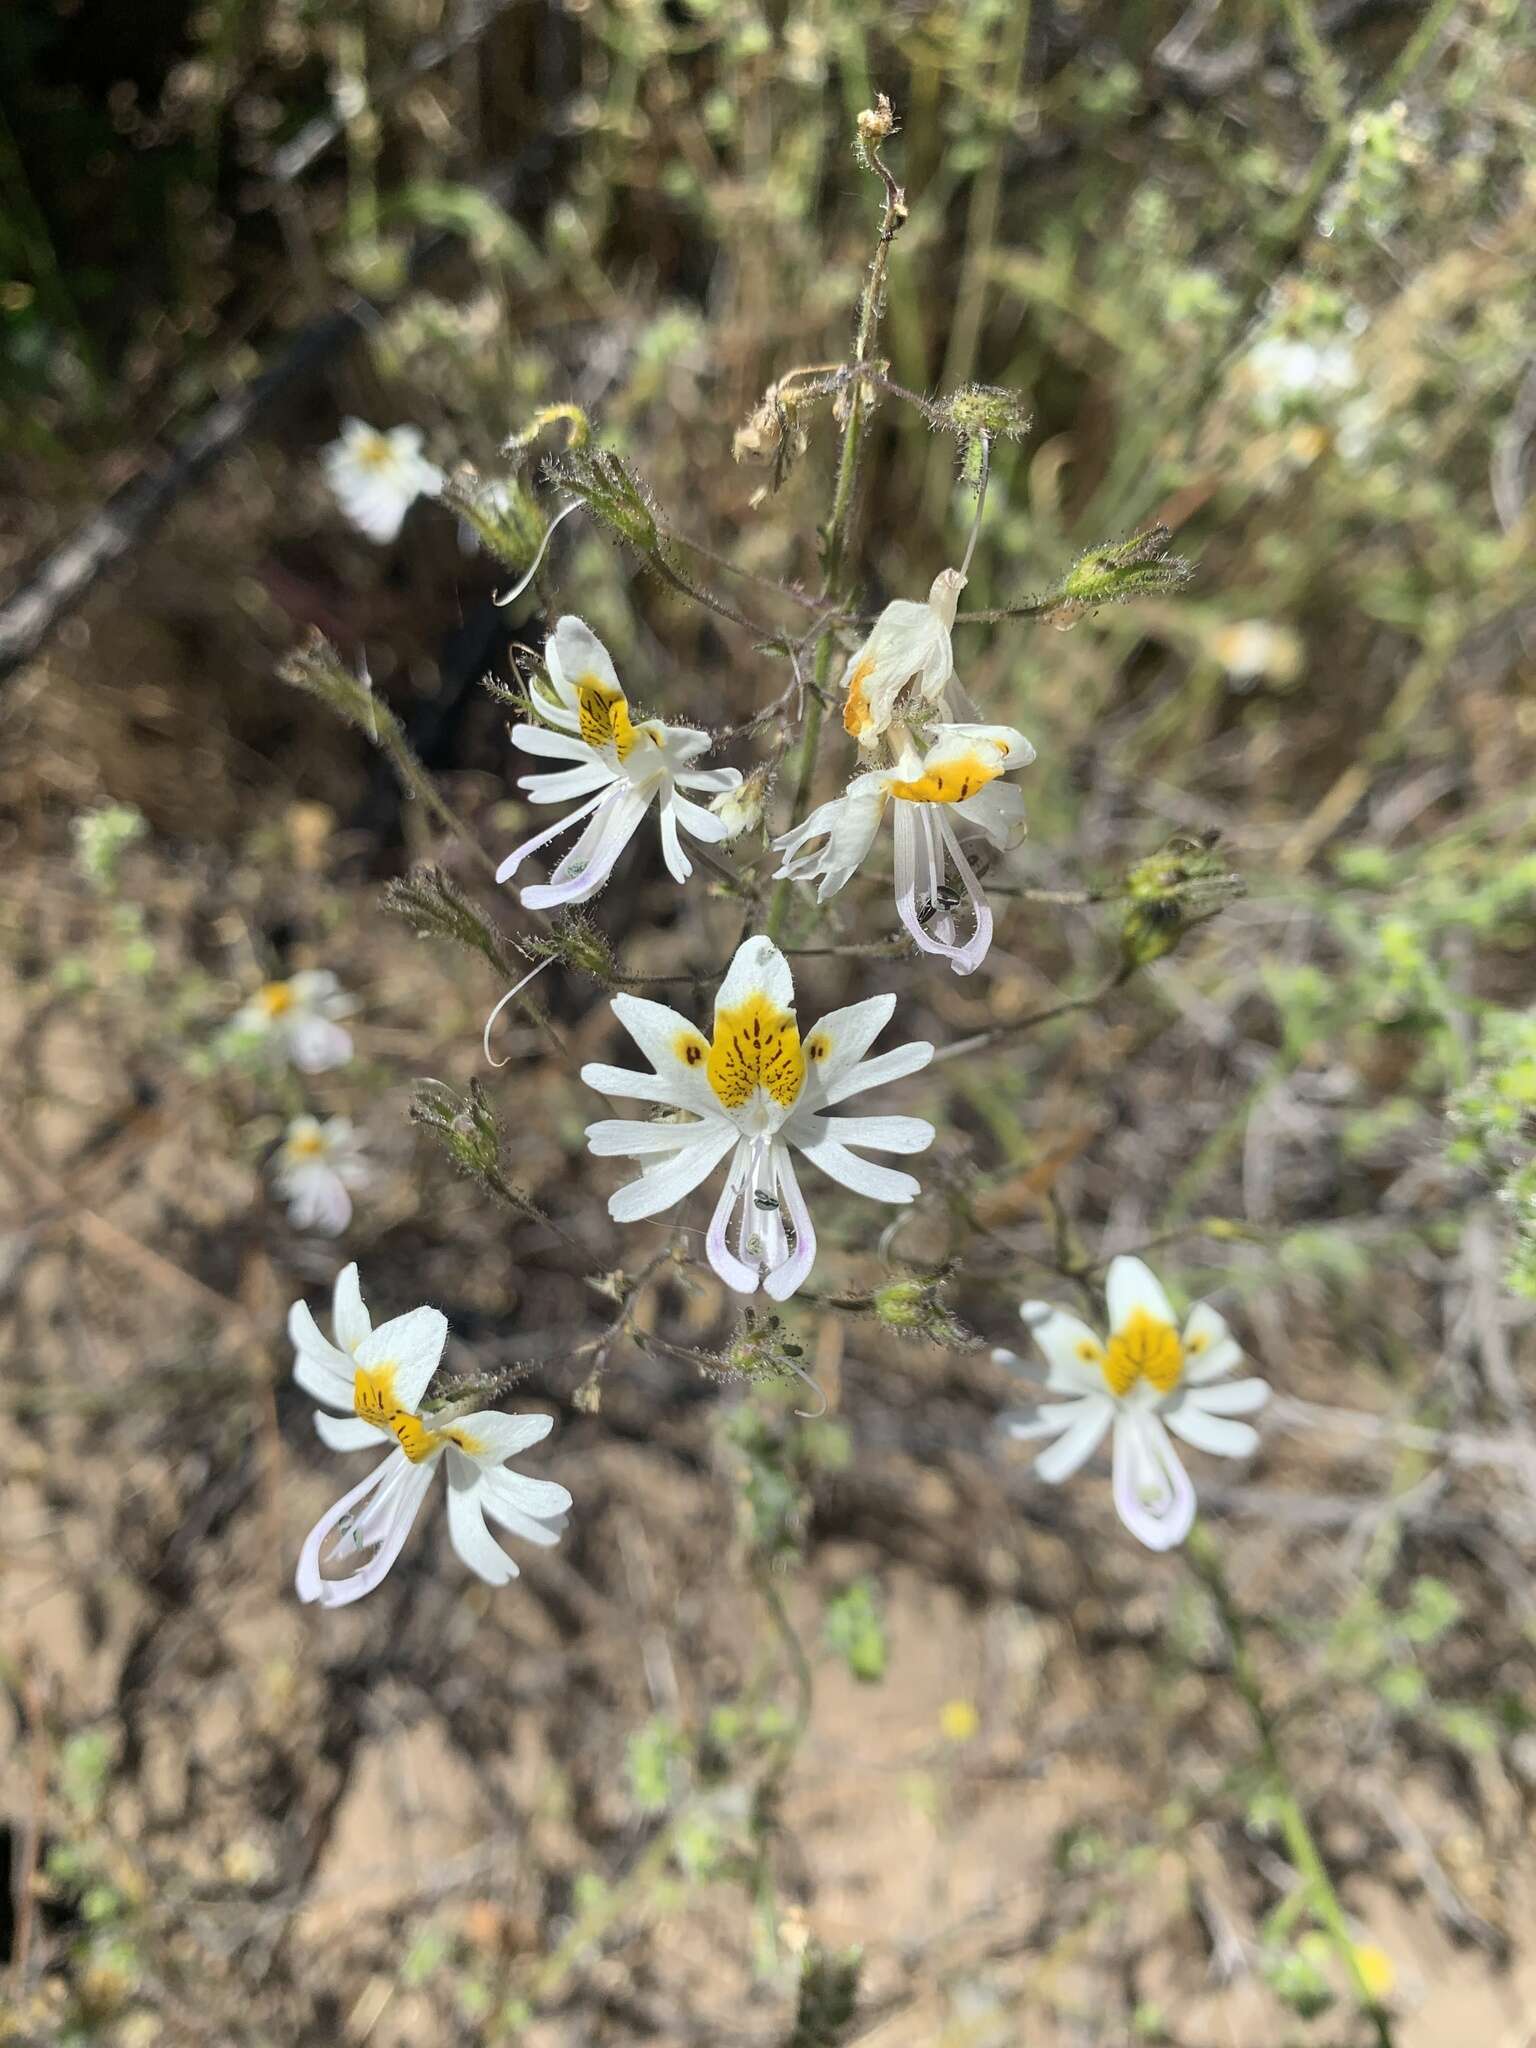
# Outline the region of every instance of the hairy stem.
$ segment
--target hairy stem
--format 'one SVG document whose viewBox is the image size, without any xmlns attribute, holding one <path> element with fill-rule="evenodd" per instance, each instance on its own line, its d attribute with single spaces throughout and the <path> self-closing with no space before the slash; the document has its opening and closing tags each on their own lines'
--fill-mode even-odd
<svg viewBox="0 0 1536 2048">
<path fill-rule="evenodd" d="M 822 599 L 831 600 L 840 580 L 846 547 L 847 529 L 854 496 L 868 387 L 862 379 L 851 385 L 831 509 L 826 534 Z M 863 364 L 872 353 L 882 310 L 890 245 L 906 217 L 905 196 L 881 159 L 877 143 L 868 144 L 868 159 L 885 186 L 886 200 L 879 237 L 861 297 L 853 363 Z M 814 778 L 825 691 L 830 677 L 835 642 L 830 628 L 823 629 L 818 641 L 796 773 L 791 824 L 798 823 L 806 814 Z M 766 927 L 767 937 L 777 941 L 785 922 L 794 884 L 786 878 L 778 883 L 772 897 Z"/>
</svg>

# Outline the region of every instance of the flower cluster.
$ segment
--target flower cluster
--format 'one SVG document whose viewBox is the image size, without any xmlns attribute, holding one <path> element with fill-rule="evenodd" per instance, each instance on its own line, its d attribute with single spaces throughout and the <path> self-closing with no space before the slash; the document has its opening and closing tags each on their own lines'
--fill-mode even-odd
<svg viewBox="0 0 1536 2048">
<path fill-rule="evenodd" d="M 819 881 L 818 902 L 839 892 L 868 857 L 888 807 L 892 811 L 896 908 L 904 927 L 921 951 L 943 957 L 957 975 L 975 972 L 991 947 L 993 915 L 964 844 L 965 831 L 1003 852 L 1018 846 L 1026 831 L 1022 793 L 1002 777 L 1034 760 L 1034 748 L 1010 726 L 976 722 L 955 678 L 951 634 L 963 578 L 947 569 L 935 581 L 925 604 L 900 599 L 886 606 L 864 644 L 850 657 L 843 677 L 844 727 L 864 754 L 885 759 L 855 776 L 841 797 L 825 803 L 772 843 L 783 857 L 779 876 L 799 881 Z"/>
</svg>

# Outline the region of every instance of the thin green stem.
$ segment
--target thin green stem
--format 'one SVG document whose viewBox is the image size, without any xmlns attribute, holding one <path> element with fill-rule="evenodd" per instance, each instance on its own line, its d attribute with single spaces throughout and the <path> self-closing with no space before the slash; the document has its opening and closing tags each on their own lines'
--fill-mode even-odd
<svg viewBox="0 0 1536 2048">
<path fill-rule="evenodd" d="M 1273 1716 L 1265 1699 L 1244 1616 L 1233 1597 L 1221 1561 L 1219 1546 L 1199 1521 L 1190 1531 L 1185 1553 L 1194 1572 L 1211 1597 L 1230 1647 L 1232 1679 L 1253 1726 L 1261 1759 L 1278 1811 L 1288 1853 L 1303 1883 L 1311 1913 L 1331 1943 L 1349 1977 L 1361 2014 L 1372 2024 L 1377 2048 L 1394 2048 L 1391 2018 L 1372 1993 L 1350 1933 L 1346 1914 L 1284 1762 Z"/>
<path fill-rule="evenodd" d="M 849 519 L 854 497 L 868 386 L 860 379 L 854 382 L 849 394 L 831 512 L 826 533 L 822 598 L 831 599 L 841 578 Z M 868 144 L 868 161 L 885 185 L 886 201 L 879 237 L 861 298 L 853 361 L 863 364 L 871 355 L 880 320 L 890 245 L 906 217 L 905 195 L 881 160 L 877 143 Z M 832 630 L 824 627 L 818 640 L 796 771 L 791 824 L 801 821 L 807 811 L 814 779 L 825 692 L 830 678 L 834 641 Z M 795 887 L 787 877 L 778 883 L 771 900 L 765 933 L 775 941 L 781 934 Z"/>
</svg>

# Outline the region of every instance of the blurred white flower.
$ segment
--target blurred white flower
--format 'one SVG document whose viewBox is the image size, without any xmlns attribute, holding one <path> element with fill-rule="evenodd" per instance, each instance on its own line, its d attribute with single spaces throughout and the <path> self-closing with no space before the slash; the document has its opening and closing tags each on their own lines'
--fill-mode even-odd
<svg viewBox="0 0 1536 2048">
<path fill-rule="evenodd" d="M 304 970 L 285 981 L 266 982 L 233 1018 L 233 1030 L 263 1038 L 273 1051 L 305 1073 L 318 1073 L 343 1065 L 352 1057 L 353 1039 L 337 1020 L 350 1015 L 356 1006 L 341 990 L 336 975 L 328 970 Z"/>
<path fill-rule="evenodd" d="M 305 1303 L 294 1303 L 288 1315 L 296 1381 L 322 1408 L 315 1418 L 317 1433 L 332 1450 L 347 1451 L 393 1445 L 387 1458 L 321 1518 L 304 1542 L 296 1574 L 298 1597 L 330 1608 L 352 1603 L 378 1586 L 397 1558 L 440 1464 L 446 1472 L 450 1542 L 464 1563 L 490 1585 L 506 1584 L 519 1570 L 486 1527 L 486 1517 L 525 1540 L 545 1547 L 558 1541 L 560 1521 L 572 1504 L 565 1487 L 508 1471 L 503 1462 L 544 1438 L 553 1426 L 550 1417 L 484 1411 L 450 1416 L 441 1423 L 418 1412 L 447 1340 L 447 1320 L 435 1308 L 421 1307 L 373 1328 L 362 1298 L 355 1263 L 338 1275 L 333 1302 L 334 1345 L 323 1337 Z"/>
<path fill-rule="evenodd" d="M 724 821 L 682 792 L 712 795 L 737 789 L 742 777 L 736 768 L 704 770 L 689 766 L 709 750 L 710 738 L 705 732 L 652 720 L 635 724 L 609 654 L 597 636 L 578 618 L 565 614 L 545 643 L 550 690 L 536 693 L 536 710 L 542 723 L 517 725 L 511 737 L 524 751 L 573 764 L 563 770 L 518 778 L 536 805 L 587 798 L 554 826 L 525 841 L 501 863 L 495 879 L 507 882 L 528 856 L 585 819 L 589 821 L 575 844 L 554 869 L 549 883 L 521 889 L 523 907 L 540 910 L 587 901 L 600 890 L 653 803 L 657 806 L 664 861 L 674 880 L 685 883 L 693 870 L 681 843 L 681 830 L 704 843 L 721 843 L 730 835 Z"/>
<path fill-rule="evenodd" d="M 884 607 L 868 637 L 847 661 L 842 680 L 845 730 L 864 747 L 874 747 L 896 719 L 920 716 L 926 708 L 938 705 L 955 672 L 950 635 L 965 578 L 958 570 L 946 569 L 935 579 L 926 603 L 898 599 Z"/>
<path fill-rule="evenodd" d="M 1242 620 L 1217 628 L 1210 638 L 1211 652 L 1233 681 L 1240 684 L 1264 680 L 1284 683 L 1294 678 L 1301 665 L 1302 647 L 1294 632 L 1263 620 Z"/>
<path fill-rule="evenodd" d="M 902 726 L 896 763 L 855 776 L 842 797 L 823 804 L 797 826 L 772 842 L 784 857 L 777 876 L 802 881 L 819 880 L 818 902 L 840 891 L 869 854 L 888 804 L 893 806 L 895 900 L 901 922 L 921 950 L 945 958 L 956 974 L 971 974 L 987 955 L 994 927 L 991 909 L 960 840 L 962 823 L 1002 851 L 1016 846 L 1025 835 L 1023 796 L 1016 786 L 998 780 L 1010 769 L 1027 765 L 1035 758 L 1033 746 L 1011 726 L 940 723 L 929 728 L 927 751 L 921 752 Z M 963 936 L 962 906 L 968 906 L 969 933 Z"/>
<path fill-rule="evenodd" d="M 343 419 L 339 437 L 322 452 L 321 460 L 328 484 L 346 516 L 371 540 L 384 544 L 395 538 L 411 505 L 420 496 L 436 496 L 444 481 L 442 471 L 422 455 L 422 431 L 406 424 L 383 433 L 356 418 Z"/>
<path fill-rule="evenodd" d="M 306 1114 L 291 1120 L 274 1162 L 274 1183 L 280 1196 L 289 1203 L 289 1219 L 295 1228 L 336 1236 L 345 1230 L 352 1217 L 351 1191 L 364 1189 L 371 1179 L 371 1170 L 351 1119 L 336 1116 L 323 1122 Z"/>
<path fill-rule="evenodd" d="M 1256 412 L 1270 424 L 1277 424 L 1301 403 L 1328 410 L 1336 399 L 1357 389 L 1362 378 L 1353 346 L 1342 337 L 1319 343 L 1282 335 L 1270 335 L 1256 344 L 1248 353 L 1245 366 Z"/>
<path fill-rule="evenodd" d="M 593 1155 L 643 1159 L 641 1175 L 609 1198 L 609 1214 L 622 1223 L 658 1215 L 684 1199 L 729 1157 L 728 1173 L 708 1230 L 705 1249 L 712 1268 L 733 1289 L 785 1300 L 803 1283 L 815 1261 L 816 1237 L 791 1156 L 796 1149 L 839 1185 L 878 1201 L 905 1205 L 920 1192 L 915 1178 L 860 1158 L 850 1147 L 905 1155 L 925 1151 L 936 1135 L 928 1121 L 906 1116 L 830 1116 L 824 1113 L 853 1094 L 917 1072 L 932 1059 L 932 1044 L 915 1041 L 868 1060 L 863 1056 L 894 1013 L 895 994 L 878 996 L 828 1014 L 801 1041 L 789 965 L 770 939 L 754 936 L 739 948 L 716 999 L 712 1040 L 683 1015 L 661 1004 L 622 994 L 612 999 L 613 1012 L 652 1064 L 648 1073 L 589 1063 L 581 1079 L 604 1094 L 657 1103 L 682 1114 L 682 1121 L 603 1120 L 585 1132 Z"/>
<path fill-rule="evenodd" d="M 1082 1320 L 1042 1302 L 1026 1301 L 1019 1312 L 1049 1363 L 1046 1389 L 1069 1397 L 1005 1415 L 1001 1424 L 1015 1439 L 1055 1438 L 1035 1461 L 1035 1473 L 1049 1483 L 1062 1483 L 1083 1465 L 1113 1426 L 1113 1490 L 1116 1509 L 1127 1528 L 1150 1548 L 1166 1551 L 1185 1540 L 1197 1508 L 1194 1489 L 1167 1432 L 1206 1452 L 1229 1457 L 1247 1457 L 1258 1445 L 1257 1431 L 1238 1418 L 1258 1411 L 1269 1398 L 1269 1386 L 1260 1378 L 1228 1379 L 1244 1356 L 1221 1316 L 1204 1303 L 1193 1307 L 1180 1334 L 1161 1283 L 1140 1259 L 1121 1255 L 1111 1263 L 1106 1280 L 1110 1333 L 1106 1343 Z M 1018 1367 L 1017 1354 L 999 1349 L 995 1361 Z"/>
</svg>

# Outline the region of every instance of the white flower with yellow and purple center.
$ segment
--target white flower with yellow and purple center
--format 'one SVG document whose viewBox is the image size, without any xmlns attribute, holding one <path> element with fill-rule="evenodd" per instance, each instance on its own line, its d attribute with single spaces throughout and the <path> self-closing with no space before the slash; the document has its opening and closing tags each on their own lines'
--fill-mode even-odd
<svg viewBox="0 0 1536 2048">
<path fill-rule="evenodd" d="M 1228 1378 L 1244 1357 L 1221 1315 L 1204 1303 L 1194 1306 L 1180 1331 L 1163 1287 L 1140 1258 L 1121 1256 L 1111 1262 L 1107 1277 L 1109 1335 L 1106 1341 L 1076 1317 L 1041 1301 L 1024 1302 L 1019 1312 L 1048 1362 L 1046 1390 L 1068 1397 L 1003 1416 L 1002 1425 L 1015 1439 L 1055 1438 L 1034 1462 L 1037 1477 L 1060 1484 L 1081 1468 L 1113 1427 L 1113 1493 L 1117 1512 L 1128 1529 L 1151 1549 L 1167 1550 L 1184 1541 L 1197 1509 L 1194 1488 L 1168 1432 L 1201 1451 L 1228 1457 L 1248 1457 L 1259 1445 L 1256 1429 L 1238 1418 L 1257 1412 L 1269 1398 L 1269 1385 L 1258 1377 Z M 1017 1354 L 998 1349 L 995 1361 L 1019 1367 Z"/>
<path fill-rule="evenodd" d="M 826 802 L 772 844 L 784 856 L 777 876 L 799 881 L 819 880 L 818 902 L 840 891 L 870 853 L 888 806 L 893 814 L 895 900 L 900 921 L 921 950 L 944 958 L 956 974 L 973 973 L 987 955 L 993 932 L 993 913 L 960 838 L 962 825 L 1004 852 L 1019 844 L 1025 832 L 1023 793 L 1000 777 L 1034 760 L 1034 747 L 1015 729 L 1002 725 L 947 723 L 930 726 L 922 746 L 908 726 L 891 725 L 883 737 L 895 754 L 891 765 L 855 776 L 842 797 Z"/>
<path fill-rule="evenodd" d="M 585 622 L 566 614 L 545 642 L 549 690 L 535 689 L 534 704 L 540 723 L 516 725 L 511 738 L 526 752 L 573 764 L 561 770 L 520 777 L 519 785 L 536 805 L 586 799 L 553 826 L 524 842 L 499 865 L 496 881 L 509 881 L 527 857 L 585 820 L 585 830 L 553 870 L 549 883 L 522 888 L 520 901 L 528 909 L 548 909 L 587 901 L 601 889 L 653 803 L 657 808 L 664 861 L 674 881 L 686 883 L 693 869 L 680 841 L 683 832 L 704 843 L 719 844 L 732 835 L 728 823 L 685 793 L 713 796 L 735 789 L 743 779 L 737 768 L 703 769 L 693 766 L 712 744 L 708 733 L 655 720 L 635 722 L 609 653 Z"/>
<path fill-rule="evenodd" d="M 556 1543 L 572 1498 L 564 1486 L 511 1472 L 503 1462 L 542 1440 L 553 1426 L 550 1417 L 486 1411 L 423 1417 L 419 1407 L 439 1364 L 447 1334 L 447 1319 L 435 1308 L 421 1307 L 373 1328 L 361 1295 L 357 1266 L 351 1263 L 336 1279 L 333 1303 L 334 1344 L 324 1338 L 306 1304 L 297 1301 L 289 1312 L 289 1334 L 295 1349 L 294 1380 L 322 1406 L 314 1423 L 327 1447 L 342 1452 L 392 1445 L 388 1456 L 323 1515 L 302 1546 L 295 1582 L 300 1599 L 332 1608 L 352 1603 L 374 1589 L 394 1565 L 440 1465 L 445 1469 L 450 1541 L 462 1561 L 485 1582 L 499 1587 L 518 1575 L 518 1568 L 485 1526 L 487 1517 L 519 1538 L 545 1547 Z"/>
<path fill-rule="evenodd" d="M 612 999 L 613 1012 L 652 1064 L 650 1073 L 590 1063 L 580 1077 L 602 1093 L 656 1103 L 677 1115 L 661 1122 L 609 1118 L 587 1127 L 592 1154 L 645 1160 L 640 1176 L 609 1198 L 609 1213 L 618 1222 L 634 1222 L 669 1211 L 702 1183 L 723 1159 L 731 1163 L 705 1239 L 709 1264 L 733 1290 L 785 1300 L 805 1281 L 816 1256 L 816 1237 L 792 1158 L 796 1150 L 838 1184 L 874 1200 L 906 1205 L 921 1191 L 914 1177 L 862 1159 L 854 1148 L 898 1154 L 921 1153 L 935 1138 L 931 1123 L 905 1115 L 835 1117 L 826 1113 L 855 1093 L 910 1075 L 929 1064 L 933 1045 L 915 1041 L 866 1060 L 865 1055 L 894 1012 L 895 994 L 880 995 L 830 1013 L 800 1038 L 790 967 L 772 940 L 755 936 L 740 946 L 716 998 L 712 1039 L 681 1014 L 659 1003 L 622 994 Z"/>
</svg>

